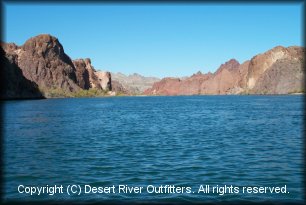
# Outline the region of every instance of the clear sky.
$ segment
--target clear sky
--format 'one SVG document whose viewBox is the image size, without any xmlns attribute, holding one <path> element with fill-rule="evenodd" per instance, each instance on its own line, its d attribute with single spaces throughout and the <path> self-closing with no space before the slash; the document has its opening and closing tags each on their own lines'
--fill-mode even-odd
<svg viewBox="0 0 306 205">
<path fill-rule="evenodd" d="M 12 42 L 21 45 L 29 38 L 43 33 L 47 33 L 57 37 L 64 47 L 65 51 L 72 59 L 90 57 L 94 67 L 99 70 L 105 70 L 127 74 L 137 73 L 147 76 L 165 77 L 170 76 L 189 76 L 198 71 L 205 73 L 209 71 L 213 72 L 223 63 L 232 58 L 236 59 L 241 63 L 259 53 L 264 52 L 278 45 L 286 46 L 303 45 L 302 10 L 302 4 L 214 4 L 119 4 L 36 4 L 4 3 L 4 42 Z"/>
</svg>

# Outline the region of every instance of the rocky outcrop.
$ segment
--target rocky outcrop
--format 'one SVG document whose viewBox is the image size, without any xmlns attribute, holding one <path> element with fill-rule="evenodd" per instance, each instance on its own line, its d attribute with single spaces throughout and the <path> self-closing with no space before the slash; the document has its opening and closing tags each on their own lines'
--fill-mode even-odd
<svg viewBox="0 0 306 205">
<path fill-rule="evenodd" d="M 234 89 L 238 86 L 238 82 L 240 73 L 239 68 L 240 65 L 238 61 L 234 59 L 232 59 L 227 62 L 226 63 L 221 65 L 219 69 L 213 74 L 211 75 L 201 84 L 200 89 L 200 94 L 233 94 L 237 91 Z"/>
<path fill-rule="evenodd" d="M 286 48 L 278 46 L 262 54 L 257 55 L 250 60 L 241 64 L 233 58 L 220 66 L 215 73 L 203 74 L 199 72 L 187 78 L 182 79 L 174 78 L 165 78 L 160 81 L 155 83 L 151 88 L 146 90 L 143 94 L 150 95 L 185 95 L 208 94 L 214 95 L 219 94 L 284 94 L 303 91 L 305 69 L 304 64 L 304 59 L 305 49 L 301 47 L 290 47 Z"/>
<path fill-rule="evenodd" d="M 76 69 L 77 83 L 82 89 L 87 89 L 94 88 L 106 90 L 110 91 L 111 89 L 111 77 L 110 72 L 100 71 L 96 71 L 92 65 L 91 64 L 91 60 L 88 58 L 84 59 L 81 59 L 73 60 L 73 63 Z"/>
<path fill-rule="evenodd" d="M 94 73 L 97 77 L 99 84 L 100 87 L 105 90 L 111 91 L 112 89 L 112 79 L 111 74 L 110 72 L 102 71 L 95 71 Z"/>
<path fill-rule="evenodd" d="M 303 91 L 304 82 L 305 66 L 305 58 L 304 60 L 305 52 L 304 48 L 294 46 L 286 48 L 281 46 L 278 46 L 262 54 L 257 55 L 251 59 L 247 72 L 245 89 L 248 93 L 261 94 L 282 94 L 294 92 L 299 92 Z"/>
<path fill-rule="evenodd" d="M 40 89 L 45 90 L 56 88 L 59 88 L 65 91 L 70 91 L 70 92 L 79 90 L 81 88 L 77 85 L 76 78 L 76 71 L 74 66 L 71 60 L 65 53 L 63 47 L 60 43 L 57 38 L 49 35 L 41 35 L 28 39 L 23 46 L 17 48 L 15 51 L 18 57 L 18 65 L 22 70 L 24 77 L 34 82 L 38 85 Z"/>
<path fill-rule="evenodd" d="M 165 78 L 161 80 L 151 77 L 146 77 L 136 74 L 127 76 L 121 73 L 113 73 L 102 71 L 98 71 L 93 67 L 89 58 L 73 60 L 65 53 L 63 47 L 56 37 L 46 34 L 42 34 L 28 40 L 21 46 L 11 43 L 5 43 L 1 44 L 1 59 L 3 67 L 1 71 L 1 81 L 3 90 L 1 97 L 4 99 L 21 98 L 40 98 L 44 96 L 49 97 L 64 96 L 77 96 L 90 93 L 82 90 L 99 91 L 100 94 L 109 93 L 113 94 L 118 93 L 132 95 L 138 94 L 155 95 L 188 95 L 209 94 L 213 95 L 220 94 L 283 94 L 299 92 L 304 92 L 305 58 L 304 60 L 305 48 L 293 46 L 287 48 L 278 46 L 264 53 L 256 55 L 251 59 L 241 64 L 236 60 L 232 59 L 220 66 L 215 73 L 209 73 L 203 74 L 199 72 L 189 77 L 179 78 Z M 70 95 L 74 93 L 77 95 Z"/>
<path fill-rule="evenodd" d="M 44 98 L 38 87 L 36 83 L 31 81 L 27 79 L 23 76 L 22 71 L 17 64 L 17 55 L 12 52 L 5 53 L 3 49 L 0 46 L 1 68 L 1 93 L 0 98 L 3 99 L 39 99 Z M 17 46 L 14 44 L 7 44 L 5 45 L 1 45 L 7 49 L 12 49 L 11 51 L 15 50 Z"/>
<path fill-rule="evenodd" d="M 211 94 L 224 94 L 229 92 L 233 92 L 233 90 L 238 84 L 238 80 L 235 76 L 239 75 L 239 66 L 240 66 L 239 62 L 232 58 L 231 60 L 221 65 L 219 69 L 213 74 L 211 73 L 203 74 L 199 72 L 195 74 L 190 77 L 182 79 L 176 78 L 165 78 L 158 82 L 154 84 L 152 88 L 145 91 L 144 94 L 151 95 L 149 94 L 158 95 L 188 95 Z"/>
<path fill-rule="evenodd" d="M 76 69 L 76 81 L 77 85 L 83 89 L 87 89 L 86 90 L 90 88 L 92 82 L 90 82 L 89 72 L 88 67 L 90 70 L 90 66 L 87 65 L 87 60 L 85 63 L 85 60 L 81 59 L 77 59 L 72 61 Z"/>
<path fill-rule="evenodd" d="M 64 51 L 63 47 L 56 37 L 46 34 L 42 34 L 27 40 L 24 45 L 20 46 L 13 44 L 2 44 L 6 56 L 9 57 L 10 67 L 8 62 L 5 65 L 5 70 L 4 74 L 6 79 L 11 79 L 15 77 L 11 76 L 16 74 L 16 78 L 19 78 L 13 68 L 17 67 L 21 72 L 22 76 L 30 82 L 35 83 L 45 96 L 50 97 L 54 90 L 64 96 L 70 93 L 75 93 L 81 91 L 82 89 L 86 90 L 93 88 L 104 90 L 111 90 L 111 78 L 109 72 L 96 71 L 91 64 L 90 59 L 79 59 L 72 61 L 68 55 Z"/>
<path fill-rule="evenodd" d="M 116 85 L 115 89 L 118 88 L 122 87 L 125 93 L 128 94 L 140 94 L 144 91 L 149 88 L 156 82 L 160 80 L 159 78 L 151 77 L 145 77 L 136 73 L 135 73 L 131 75 L 125 75 L 121 73 L 111 73 L 113 82 L 114 81 L 116 81 Z M 122 86 L 117 86 L 120 84 Z"/>
<path fill-rule="evenodd" d="M 269 69 L 258 78 L 255 85 L 251 90 L 250 93 L 263 94 L 282 94 L 293 93 L 304 92 L 304 73 L 305 71 L 301 62 L 297 60 L 280 59 L 273 64 L 270 69 Z"/>
<path fill-rule="evenodd" d="M 112 91 L 113 91 L 118 94 L 121 95 L 121 94 L 126 95 L 133 95 L 133 92 L 132 94 L 131 90 L 126 89 L 122 84 L 115 80 L 112 80 Z"/>
<path fill-rule="evenodd" d="M 153 84 L 152 88 L 148 89 L 145 91 L 144 92 L 145 95 L 151 95 L 149 94 L 158 95 L 176 95 L 181 92 L 180 88 L 183 87 L 181 81 L 182 83 L 181 79 L 168 77 L 169 78 L 164 78 L 160 81 Z"/>
</svg>

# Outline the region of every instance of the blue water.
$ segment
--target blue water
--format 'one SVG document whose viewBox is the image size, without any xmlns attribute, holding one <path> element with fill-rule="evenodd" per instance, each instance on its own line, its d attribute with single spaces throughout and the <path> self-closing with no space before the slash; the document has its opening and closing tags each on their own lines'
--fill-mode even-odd
<svg viewBox="0 0 306 205">
<path fill-rule="evenodd" d="M 62 200 L 85 201 L 105 201 L 109 200 L 173 202 L 220 201 L 287 201 L 303 202 L 303 186 L 302 182 L 303 166 L 303 96 L 178 96 L 176 97 L 122 97 L 9 101 L 4 103 L 4 134 L 3 138 L 4 170 L 4 199 L 8 201 L 25 200 Z M 31 186 L 46 186 L 63 185 L 64 189 L 69 185 L 105 187 L 115 185 L 144 186 L 142 194 L 114 193 L 68 195 L 65 189 L 63 194 L 53 194 L 31 195 L 18 192 L 18 185 Z M 200 185 L 220 186 L 231 185 L 239 187 L 239 191 L 244 186 L 287 186 L 287 193 L 271 194 L 251 194 L 241 193 L 235 194 L 197 193 Z M 193 193 L 161 194 L 146 193 L 147 185 L 172 185 L 182 187 L 191 187 Z"/>
</svg>

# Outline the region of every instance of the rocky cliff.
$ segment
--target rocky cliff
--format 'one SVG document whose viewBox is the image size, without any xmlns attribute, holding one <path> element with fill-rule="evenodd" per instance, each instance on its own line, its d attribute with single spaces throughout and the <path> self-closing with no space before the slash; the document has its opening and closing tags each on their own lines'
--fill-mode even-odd
<svg viewBox="0 0 306 205">
<path fill-rule="evenodd" d="M 246 78 L 246 85 L 244 85 L 245 90 L 249 93 L 268 94 L 283 94 L 295 92 L 299 92 L 304 91 L 305 58 L 305 49 L 301 47 L 292 46 L 287 48 L 280 46 L 278 46 L 262 54 L 257 55 L 251 59 L 248 68 Z"/>
<path fill-rule="evenodd" d="M 95 71 L 94 73 L 97 77 L 99 84 L 100 87 L 105 90 L 113 90 L 112 87 L 112 80 L 111 73 L 106 71 Z"/>
<path fill-rule="evenodd" d="M 40 98 L 44 98 L 38 87 L 36 83 L 27 79 L 23 76 L 22 71 L 18 66 L 17 61 L 17 55 L 10 53 L 5 53 L 3 49 L 0 46 L 1 68 L 2 66 L 1 73 L 1 92 L 0 99 L 25 99 L 30 98 L 34 99 L 35 98 L 39 99 Z M 13 44 L 7 44 L 1 46 L 11 48 L 16 48 L 17 46 Z"/>
<path fill-rule="evenodd" d="M 176 78 L 165 78 L 160 81 L 155 83 L 152 87 L 143 92 L 147 95 L 185 95 L 208 94 L 214 95 L 219 94 L 285 94 L 297 92 L 303 92 L 305 68 L 304 65 L 304 61 L 305 49 L 301 47 L 289 47 L 287 48 L 278 46 L 262 54 L 255 55 L 252 59 L 241 64 L 233 58 L 220 66 L 215 73 L 211 73 L 203 74 L 199 72 L 187 78 L 182 79 Z"/>
<path fill-rule="evenodd" d="M 98 71 L 93 67 L 89 58 L 72 60 L 64 51 L 63 47 L 56 37 L 46 34 L 42 34 L 29 39 L 23 45 L 18 46 L 13 43 L 1 43 L 1 62 L 3 66 L 1 70 L 2 84 L 1 99 L 29 98 L 83 96 L 89 95 L 92 96 L 108 94 L 113 95 L 117 92 L 123 94 L 133 95 L 142 93 L 148 95 L 175 95 L 222 94 L 283 94 L 299 92 L 304 92 L 304 79 L 305 69 L 304 62 L 305 48 L 293 46 L 287 48 L 278 46 L 264 53 L 256 55 L 251 59 L 241 64 L 237 60 L 232 59 L 220 66 L 216 72 L 203 74 L 199 72 L 189 77 L 179 78 L 165 78 L 161 80 L 153 77 L 146 77 L 136 74 L 127 76 L 121 73 L 112 73 L 105 71 Z"/>
<path fill-rule="evenodd" d="M 5 61 L 15 62 L 13 63 L 20 69 L 24 78 L 36 84 L 43 95 L 47 97 L 53 96 L 54 91 L 59 92 L 59 95 L 64 97 L 73 95 L 75 93 L 92 88 L 109 90 L 111 86 L 109 85 L 111 80 L 110 75 L 104 75 L 103 77 L 99 77 L 99 72 L 96 72 L 91 64 L 90 59 L 80 59 L 73 61 L 70 58 L 64 51 L 63 47 L 56 37 L 46 34 L 42 34 L 29 39 L 21 47 L 14 44 L 3 44 L 2 46 L 5 52 L 4 55 Z M 15 72 L 11 71 L 13 66 L 7 66 L 10 64 L 4 64 L 5 69 L 4 76 L 8 81 L 12 79 Z M 3 98 L 9 98 L 9 96 L 3 96 Z"/>
<path fill-rule="evenodd" d="M 57 38 L 49 35 L 41 35 L 31 38 L 25 42 L 25 44 L 18 48 L 14 51 L 18 57 L 18 65 L 22 70 L 24 77 L 38 84 L 39 88 L 43 90 L 47 90 L 55 88 L 59 88 L 65 91 L 77 91 L 80 87 L 76 83 L 76 70 L 69 56 L 65 54 L 63 47 L 60 43 Z"/>
<path fill-rule="evenodd" d="M 72 61 L 76 69 L 76 73 L 77 83 L 82 89 L 86 89 L 87 90 L 91 88 L 94 88 L 106 90 L 111 90 L 111 77 L 110 72 L 100 71 L 96 71 L 92 65 L 91 64 L 91 60 L 88 58 L 84 59 L 77 59 Z"/>
</svg>

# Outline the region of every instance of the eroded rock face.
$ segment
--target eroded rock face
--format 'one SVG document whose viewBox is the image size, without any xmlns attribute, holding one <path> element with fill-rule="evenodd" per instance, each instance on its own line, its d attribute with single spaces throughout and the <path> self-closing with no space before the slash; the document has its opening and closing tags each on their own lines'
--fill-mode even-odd
<svg viewBox="0 0 306 205">
<path fill-rule="evenodd" d="M 45 34 L 31 38 L 26 41 L 24 45 L 18 48 L 15 52 L 18 56 L 18 65 L 22 70 L 24 76 L 28 79 L 38 84 L 41 89 L 46 90 L 54 88 L 59 88 L 65 91 L 76 91 L 81 88 L 77 85 L 76 74 L 76 70 L 71 60 L 65 53 L 63 48 L 58 39 L 52 36 Z"/>
<path fill-rule="evenodd" d="M 24 45 L 18 46 L 12 43 L 1 45 L 9 62 L 5 64 L 6 73 L 10 75 L 9 79 L 14 77 L 11 76 L 19 73 L 12 70 L 20 70 L 22 76 L 30 82 L 33 82 L 43 92 L 45 96 L 51 97 L 53 96 L 49 94 L 53 92 L 58 92 L 62 95 L 73 92 L 77 92 L 83 89 L 87 90 L 93 88 L 108 90 L 111 90 L 111 77 L 109 72 L 97 72 L 91 64 L 90 58 L 83 59 L 79 59 L 72 61 L 69 56 L 65 54 L 63 47 L 58 40 L 58 39 L 50 35 L 42 34 L 27 40 Z M 16 93 L 20 93 L 17 90 Z"/>
<path fill-rule="evenodd" d="M 283 58 L 288 57 L 289 54 L 286 48 L 279 46 L 262 54 L 257 55 L 251 59 L 250 64 L 248 70 L 248 75 L 247 86 L 250 90 L 251 89 L 255 86 L 257 79 L 268 69 L 279 59 Z"/>
<path fill-rule="evenodd" d="M 91 85 L 89 77 L 89 72 L 87 68 L 87 66 L 84 60 L 82 59 L 77 59 L 72 61 L 76 69 L 76 79 L 78 86 L 79 86 L 83 89 L 88 89 L 92 86 Z"/>
<path fill-rule="evenodd" d="M 301 47 L 290 47 L 286 48 L 278 46 L 262 54 L 256 55 L 252 59 L 241 64 L 233 58 L 224 64 L 222 64 L 216 72 L 212 74 L 211 73 L 205 74 L 199 73 L 195 74 L 188 78 L 180 79 L 165 78 L 160 81 L 155 83 L 151 88 L 146 90 L 143 94 L 150 95 L 183 95 L 206 94 L 216 95 L 217 94 L 239 94 L 243 93 L 258 94 L 284 94 L 303 91 L 305 68 L 304 63 L 305 49 Z"/>
<path fill-rule="evenodd" d="M 231 60 L 221 65 L 219 69 L 213 74 L 211 73 L 203 74 L 199 72 L 195 74 L 190 77 L 182 79 L 176 78 L 165 78 L 158 82 L 153 85 L 153 87 L 145 91 L 144 94 L 151 95 L 149 94 L 158 95 L 187 95 L 210 94 L 225 94 L 230 92 L 238 84 L 238 80 L 236 76 L 239 72 L 239 67 L 240 65 L 238 61 L 231 59 Z"/>
<path fill-rule="evenodd" d="M 43 96 L 39 89 L 37 84 L 27 79 L 23 76 L 22 71 L 17 64 L 17 55 L 13 51 L 18 47 L 14 44 L 1 45 L 7 49 L 12 48 L 12 52 L 8 51 L 6 54 L 0 46 L 1 65 L 3 66 L 1 70 L 1 94 L 0 99 L 37 99 L 43 98 Z"/>
<path fill-rule="evenodd" d="M 216 72 L 204 81 L 201 85 L 201 89 L 200 94 L 212 94 L 210 95 L 219 94 L 234 94 L 234 90 L 238 83 L 239 78 L 237 78 L 239 75 L 239 67 L 240 65 L 238 61 L 234 59 L 230 60 L 224 64 L 222 64 Z"/>
<path fill-rule="evenodd" d="M 134 94 L 129 91 L 131 90 L 128 90 L 119 82 L 115 80 L 113 80 L 111 81 L 112 85 L 112 91 L 113 91 L 118 94 L 124 94 L 129 95 Z"/>
<path fill-rule="evenodd" d="M 97 77 L 99 85 L 103 90 L 107 90 L 111 91 L 112 89 L 112 83 L 111 74 L 110 72 L 102 71 L 95 71 L 94 73 Z"/>
<path fill-rule="evenodd" d="M 104 71 L 96 71 L 92 65 L 91 64 L 91 60 L 88 58 L 84 59 L 81 59 L 73 60 L 73 63 L 76 69 L 77 78 L 77 82 L 80 87 L 84 89 L 88 89 L 93 88 L 101 89 L 109 91 L 112 89 L 111 80 L 111 76 L 110 72 Z"/>
<path fill-rule="evenodd" d="M 280 94 L 295 93 L 304 91 L 304 76 L 305 70 L 304 63 L 298 60 L 279 59 L 265 72 L 258 78 L 255 85 L 249 93 L 264 94 Z"/>
<path fill-rule="evenodd" d="M 1 70 L 5 80 L 2 80 L 6 88 L 3 94 L 9 98 L 18 98 L 18 95 L 23 98 L 41 97 L 41 93 L 53 97 L 47 93 L 53 89 L 58 89 L 65 92 L 77 92 L 83 89 L 87 90 L 93 88 L 133 95 L 141 93 L 148 95 L 188 95 L 209 94 L 213 95 L 220 94 L 239 94 L 243 93 L 258 94 L 283 94 L 297 92 L 304 92 L 305 58 L 305 48 L 293 46 L 287 48 L 278 46 L 264 53 L 256 55 L 252 59 L 241 64 L 234 59 L 232 59 L 221 65 L 215 73 L 211 73 L 203 74 L 199 72 L 189 77 L 179 78 L 165 78 L 159 81 L 159 78 L 146 77 L 136 74 L 126 76 L 120 73 L 112 75 L 111 73 L 103 71 L 96 71 L 92 65 L 89 58 L 72 60 L 65 53 L 63 48 L 58 39 L 50 35 L 44 34 L 32 38 L 25 42 L 21 47 L 13 43 L 1 44 L 1 58 L 5 69 Z"/>
<path fill-rule="evenodd" d="M 181 87 L 181 81 L 179 78 L 175 78 L 167 77 L 169 78 L 164 78 L 160 81 L 153 84 L 152 88 L 150 88 L 145 91 L 144 92 L 145 95 L 151 95 L 149 94 L 158 95 L 178 95 Z"/>
<path fill-rule="evenodd" d="M 292 46 L 287 48 L 280 46 L 278 46 L 262 54 L 257 55 L 251 59 L 248 69 L 246 79 L 246 85 L 245 90 L 250 93 L 263 94 L 284 94 L 294 92 L 300 92 L 303 90 L 305 69 L 304 63 L 305 49 L 301 47 Z"/>
</svg>

